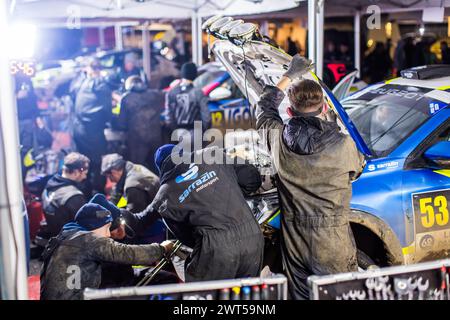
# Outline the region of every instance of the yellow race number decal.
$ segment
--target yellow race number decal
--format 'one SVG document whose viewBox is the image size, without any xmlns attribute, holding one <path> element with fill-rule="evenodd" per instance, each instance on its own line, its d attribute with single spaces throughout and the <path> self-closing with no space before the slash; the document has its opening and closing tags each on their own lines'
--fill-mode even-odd
<svg viewBox="0 0 450 320">
<path fill-rule="evenodd" d="M 222 111 L 217 111 L 211 113 L 212 126 L 215 127 L 219 127 L 223 126 L 224 122 L 224 115 Z"/>
<path fill-rule="evenodd" d="M 450 199 L 450 190 L 442 190 L 439 191 L 413 195 L 413 204 L 415 216 L 415 221 L 416 233 L 419 233 L 437 230 L 446 229 L 450 227 L 449 222 L 449 218 L 448 199 Z"/>
</svg>

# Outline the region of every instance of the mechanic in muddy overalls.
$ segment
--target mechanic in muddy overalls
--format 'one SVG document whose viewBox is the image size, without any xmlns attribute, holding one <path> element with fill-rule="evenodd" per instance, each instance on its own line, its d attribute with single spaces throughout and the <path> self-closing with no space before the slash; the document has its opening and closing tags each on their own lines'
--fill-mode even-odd
<svg viewBox="0 0 450 320">
<path fill-rule="evenodd" d="M 282 215 L 281 228 L 282 236 L 281 240 L 283 267 L 288 278 L 289 291 L 291 299 L 309 299 L 307 279 L 310 275 L 321 275 L 357 271 L 357 263 L 355 242 L 348 220 L 350 210 L 349 206 L 352 192 L 351 181 L 361 173 L 364 163 L 364 159 L 357 149 L 352 139 L 341 132 L 337 124 L 326 120 L 325 115 L 327 108 L 325 103 L 321 86 L 312 80 L 298 80 L 311 68 L 311 62 L 297 54 L 293 59 L 288 69 L 276 87 L 267 85 L 256 108 L 257 127 L 271 154 L 277 173 L 277 183 L 281 204 Z M 278 108 L 285 96 L 285 88 L 290 102 L 288 113 L 291 118 L 284 124 L 278 112 Z"/>
</svg>

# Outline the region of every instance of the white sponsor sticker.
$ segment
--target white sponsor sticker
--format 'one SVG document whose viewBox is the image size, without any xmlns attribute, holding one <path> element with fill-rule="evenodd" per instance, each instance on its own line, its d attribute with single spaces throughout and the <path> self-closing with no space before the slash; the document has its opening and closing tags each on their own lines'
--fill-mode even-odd
<svg viewBox="0 0 450 320">
<path fill-rule="evenodd" d="M 445 91 L 439 90 L 433 90 L 425 94 L 425 96 L 434 99 L 439 100 L 448 104 L 449 102 L 450 104 L 450 93 Z"/>
</svg>

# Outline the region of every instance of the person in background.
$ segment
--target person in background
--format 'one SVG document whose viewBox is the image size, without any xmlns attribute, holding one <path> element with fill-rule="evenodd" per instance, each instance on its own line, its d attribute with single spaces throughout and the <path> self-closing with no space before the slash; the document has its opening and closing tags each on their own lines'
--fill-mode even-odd
<svg viewBox="0 0 450 320">
<path fill-rule="evenodd" d="M 441 41 L 441 52 L 442 58 L 441 63 L 446 64 L 450 64 L 450 50 L 446 41 Z"/>
<path fill-rule="evenodd" d="M 159 242 L 164 240 L 164 238 L 149 242 L 135 241 L 146 234 L 160 216 L 152 214 L 147 214 L 147 209 L 139 213 L 132 213 L 125 209 L 120 209 L 112 203 L 102 194 L 97 194 L 88 202 L 98 204 L 110 211 L 113 219 L 110 228 L 111 238 L 118 242 L 125 244 L 147 244 L 153 242 Z M 129 265 L 124 265 L 113 263 L 102 263 L 102 278 L 100 288 L 104 288 L 130 286 L 136 285 L 143 277 L 148 269 L 144 268 L 135 269 Z M 172 273 L 161 269 L 151 282 L 152 285 L 158 284 L 177 283 L 179 278 Z"/>
<path fill-rule="evenodd" d="M 107 124 L 111 121 L 112 115 L 112 91 L 107 81 L 100 75 L 100 65 L 98 60 L 94 58 L 89 61 L 86 76 L 77 93 L 75 104 L 75 117 L 73 129 L 73 137 L 77 150 L 88 157 L 91 160 L 88 181 L 88 189 L 87 193 L 92 194 L 103 191 L 106 180 L 100 173 L 101 162 L 101 158 L 106 152 L 107 144 L 104 132 Z"/>
<path fill-rule="evenodd" d="M 129 77 L 133 76 L 137 76 L 141 78 L 146 84 L 147 81 L 144 72 L 143 68 L 139 66 L 139 56 L 134 52 L 128 52 L 124 57 L 124 64 L 122 68 L 120 68 L 119 73 L 119 77 L 122 83 L 124 83 Z"/>
<path fill-rule="evenodd" d="M 392 66 L 392 61 L 382 42 L 376 42 L 375 48 L 367 57 L 368 74 L 370 77 L 370 83 L 376 83 L 385 80 L 390 74 Z"/>
<path fill-rule="evenodd" d="M 142 211 L 152 202 L 159 188 L 159 178 L 153 173 L 142 165 L 136 164 L 129 161 L 125 161 L 121 155 L 116 153 L 105 155 L 102 160 L 101 171 L 102 175 L 108 177 L 111 182 L 116 183 L 112 195 L 111 200 L 114 204 L 118 204 L 123 196 L 126 203 L 126 209 L 134 213 Z"/>
<path fill-rule="evenodd" d="M 394 73 L 396 76 L 400 76 L 400 72 L 405 69 L 406 62 L 405 51 L 404 46 L 405 48 L 405 41 L 404 39 L 400 39 L 397 43 L 397 45 L 394 52 L 394 59 L 393 61 Z"/>
<path fill-rule="evenodd" d="M 403 48 L 405 60 L 404 67 L 406 69 L 416 66 L 415 63 L 415 59 L 417 50 L 419 50 L 414 39 L 411 37 L 407 37 L 403 40 L 405 41 Z"/>
<path fill-rule="evenodd" d="M 334 42 L 330 41 L 328 41 L 326 46 L 326 50 L 324 53 L 324 60 L 328 62 L 333 62 L 337 60 L 337 57 L 336 50 Z"/>
<path fill-rule="evenodd" d="M 158 90 L 149 89 L 139 76 L 134 75 L 128 78 L 125 83 L 126 93 L 122 96 L 120 104 L 120 111 L 117 123 L 118 129 L 126 131 L 127 137 L 127 154 L 126 159 L 136 164 L 143 165 L 156 173 L 156 167 L 154 166 L 153 155 L 157 148 L 161 145 L 162 141 L 161 115 L 164 110 L 164 101 L 165 97 L 164 93 Z"/>
<path fill-rule="evenodd" d="M 52 136 L 48 129 L 45 127 L 43 119 L 41 118 L 37 103 L 37 99 L 31 79 L 27 76 L 20 72 L 19 72 L 14 75 L 15 85 L 15 92 L 18 116 L 20 150 L 22 169 L 22 178 L 25 180 L 28 167 L 27 160 L 26 161 L 27 155 L 32 161 L 33 156 L 30 152 L 38 153 L 40 149 L 50 148 L 52 144 L 53 140 Z"/>
<path fill-rule="evenodd" d="M 77 213 L 73 222 L 66 224 L 61 232 L 56 238 L 52 238 L 43 253 L 43 263 L 40 276 L 41 290 L 40 300 L 82 300 L 84 288 L 99 288 L 102 277 L 102 271 L 101 267 L 104 262 L 127 265 L 149 265 L 159 260 L 171 251 L 173 244 L 170 240 L 160 244 L 138 245 L 127 245 L 116 242 L 110 238 L 110 227 L 113 220 L 110 211 L 100 205 L 92 203 L 86 203 Z"/>
<path fill-rule="evenodd" d="M 286 41 L 287 45 L 287 51 L 286 51 L 289 55 L 293 56 L 298 53 L 300 53 L 301 49 L 297 42 L 292 39 L 293 28 L 291 28 L 290 31 L 290 35 L 288 36 Z"/>
<path fill-rule="evenodd" d="M 77 152 L 73 152 L 65 156 L 61 174 L 55 174 L 48 182 L 42 194 L 42 201 L 44 213 L 46 221 L 46 226 L 43 231 L 46 239 L 57 236 L 65 224 L 71 222 L 80 208 L 87 202 L 85 197 L 81 189 L 81 183 L 86 180 L 89 169 L 90 160 L 85 156 Z"/>
<path fill-rule="evenodd" d="M 166 125 L 172 130 L 181 129 L 185 129 L 192 132 L 194 128 L 194 121 L 201 121 L 203 130 L 205 130 L 209 128 L 211 124 L 211 116 L 208 107 L 208 97 L 204 95 L 201 89 L 194 86 L 193 82 L 197 75 L 197 66 L 193 63 L 184 63 L 181 69 L 181 79 L 180 83 L 170 90 L 167 96 L 166 107 L 166 118 L 165 116 Z"/>
<path fill-rule="evenodd" d="M 337 54 L 337 60 L 343 62 L 347 64 L 349 68 L 352 68 L 353 66 L 353 58 L 350 54 L 350 52 L 348 44 L 344 43 L 341 43 L 339 46 L 339 50 Z"/>
</svg>

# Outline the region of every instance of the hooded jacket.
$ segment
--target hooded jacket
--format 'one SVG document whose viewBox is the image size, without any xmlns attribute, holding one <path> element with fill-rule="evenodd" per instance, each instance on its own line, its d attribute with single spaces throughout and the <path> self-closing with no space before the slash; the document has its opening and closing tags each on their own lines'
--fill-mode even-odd
<svg viewBox="0 0 450 320">
<path fill-rule="evenodd" d="M 197 165 L 193 160 L 175 165 L 169 156 L 164 160 L 161 166 L 161 187 L 150 207 L 154 211 L 158 212 L 163 218 L 167 226 L 182 243 L 194 249 L 186 262 L 185 276 L 187 282 L 236 278 L 237 277 L 253 277 L 259 274 L 262 263 L 264 243 L 263 236 L 257 221 L 245 200 L 243 192 L 255 192 L 261 184 L 261 179 L 258 170 L 251 165 L 237 164 L 232 159 L 224 157 L 224 153 L 219 148 L 206 148 L 193 153 L 201 156 L 205 161 L 207 153 L 217 155 L 223 159 L 223 164 L 219 163 L 207 164 L 203 162 Z"/>
<path fill-rule="evenodd" d="M 93 134 L 98 133 L 102 135 L 107 122 L 111 119 L 112 115 L 111 106 L 111 90 L 107 82 L 101 78 L 94 78 L 87 77 L 83 81 L 77 94 L 75 105 L 76 125 L 82 125 L 88 133 Z"/>
<path fill-rule="evenodd" d="M 65 178 L 58 174 L 55 174 L 47 183 L 46 187 L 43 192 L 42 197 L 43 209 L 45 214 L 47 225 L 47 229 L 51 238 L 58 235 L 64 225 L 69 222 L 73 221 L 75 215 L 80 208 L 87 202 L 83 193 L 80 189 L 80 187 L 78 183 L 72 180 Z"/>
<path fill-rule="evenodd" d="M 256 191 L 262 183 L 257 169 L 250 165 L 240 164 L 235 164 L 229 159 L 229 164 L 189 164 L 183 163 L 175 165 L 169 157 L 161 164 L 161 187 L 150 207 L 162 216 L 167 225 L 180 241 L 193 248 L 201 234 L 210 230 L 219 230 L 226 231 L 242 225 L 249 224 L 254 233 L 260 233 L 259 226 L 245 200 L 243 190 L 250 192 Z M 244 175 L 238 173 L 245 168 L 253 172 L 253 179 L 239 179 Z M 208 148 L 197 152 L 204 154 L 214 149 Z M 224 153 L 217 147 L 216 152 Z"/>
<path fill-rule="evenodd" d="M 179 128 L 183 128 L 189 130 L 194 129 L 194 121 L 202 121 L 204 130 L 210 127 L 211 121 L 211 116 L 208 107 L 208 97 L 204 95 L 202 91 L 191 83 L 186 84 L 182 82 L 168 92 L 167 102 L 166 119 L 166 124 L 173 130 Z"/>
<path fill-rule="evenodd" d="M 121 178 L 116 185 L 111 200 L 113 203 L 117 204 L 122 196 L 127 200 L 127 210 L 135 213 L 143 211 L 153 200 L 159 189 L 159 178 L 152 172 L 143 166 L 127 161 L 124 168 L 124 171 Z"/>
<path fill-rule="evenodd" d="M 91 232 L 83 230 L 75 223 L 69 223 L 56 238 L 52 238 L 44 251 L 42 256 L 44 263 L 41 270 L 41 300 L 82 300 L 84 288 L 98 288 L 101 281 L 101 263 L 108 262 L 127 265 L 149 265 L 163 257 L 164 253 L 164 248 L 158 244 L 140 245 L 126 245 L 116 242 L 110 238 L 98 237 Z"/>
<path fill-rule="evenodd" d="M 348 216 L 350 212 L 350 201 L 352 193 L 351 182 L 362 172 L 365 158 L 360 154 L 351 138 L 340 132 L 337 124 L 314 117 L 293 117 L 285 125 L 278 113 L 278 108 L 284 97 L 284 93 L 276 87 L 267 86 L 257 106 L 257 127 L 271 154 L 277 174 L 277 184 L 282 210 L 282 243 L 283 263 L 290 281 L 290 293 L 295 298 L 306 298 L 308 294 L 306 279 L 311 274 L 326 274 L 356 270 L 356 250 L 353 237 L 350 231 Z"/>
<path fill-rule="evenodd" d="M 131 140 L 136 140 L 142 144 L 148 144 L 154 141 L 161 143 L 161 114 L 164 110 L 164 93 L 154 89 L 138 88 L 132 88 L 134 89 L 125 93 L 121 100 L 121 108 L 118 121 L 119 128 L 128 132 L 128 142 L 134 142 Z"/>
</svg>

